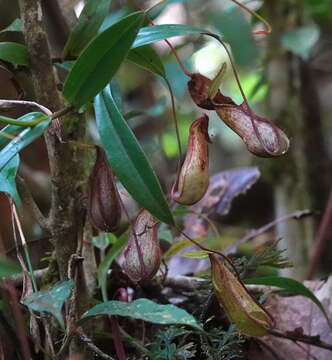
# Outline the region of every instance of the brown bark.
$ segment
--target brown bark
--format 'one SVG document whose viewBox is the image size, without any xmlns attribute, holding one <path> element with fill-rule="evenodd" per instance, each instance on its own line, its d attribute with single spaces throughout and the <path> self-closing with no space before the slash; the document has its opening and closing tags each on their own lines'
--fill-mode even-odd
<svg viewBox="0 0 332 360">
<path fill-rule="evenodd" d="M 66 278 L 68 262 L 71 254 L 75 253 L 77 241 L 77 235 L 82 226 L 82 193 L 80 181 L 83 175 L 81 156 L 80 152 L 67 143 L 61 143 L 55 133 L 54 129 L 51 125 L 46 132 L 45 137 L 49 159 L 50 171 L 52 186 L 51 195 L 52 199 L 48 222 L 51 235 L 51 241 L 54 245 L 61 278 Z M 30 69 L 35 92 L 35 97 L 37 102 L 47 107 L 52 111 L 56 111 L 64 107 L 64 101 L 57 89 L 57 79 L 51 61 L 50 51 L 47 38 L 43 28 L 43 18 L 40 0 L 20 0 L 21 17 L 23 24 L 25 41 L 30 57 Z M 63 116 L 62 121 L 65 129 L 70 127 L 71 132 L 67 135 L 72 139 L 81 139 L 84 134 L 84 123 L 77 114 Z"/>
</svg>

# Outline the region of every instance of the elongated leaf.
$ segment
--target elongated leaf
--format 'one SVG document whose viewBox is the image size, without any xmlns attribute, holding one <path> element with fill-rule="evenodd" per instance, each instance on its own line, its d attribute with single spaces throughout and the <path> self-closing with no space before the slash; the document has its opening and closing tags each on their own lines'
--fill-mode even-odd
<svg viewBox="0 0 332 360">
<path fill-rule="evenodd" d="M 98 30 L 106 17 L 111 0 L 88 0 L 86 4 L 80 15 L 77 23 L 72 30 L 63 52 L 63 58 L 65 58 L 73 56 L 77 56 L 98 32 Z"/>
<path fill-rule="evenodd" d="M 148 45 L 146 45 L 133 49 L 131 49 L 128 54 L 127 59 L 132 62 L 145 69 L 160 76 L 164 77 L 166 76 L 165 69 L 159 55 L 153 47 Z"/>
<path fill-rule="evenodd" d="M 162 221 L 172 225 L 174 221 L 158 180 L 137 140 L 116 105 L 109 86 L 108 85 L 95 99 L 95 110 L 97 126 L 103 146 L 106 152 L 109 161 L 116 175 L 135 200 L 157 218 Z"/>
<path fill-rule="evenodd" d="M 194 258 L 205 258 L 209 256 L 209 252 L 207 251 L 189 251 L 182 254 L 183 257 Z"/>
<path fill-rule="evenodd" d="M 80 107 L 89 101 L 103 89 L 112 78 L 125 58 L 133 42 L 144 19 L 144 12 L 136 12 L 124 18 L 101 33 L 88 45 L 77 60 L 65 81 L 63 93 L 67 100 L 76 107 Z"/>
<path fill-rule="evenodd" d="M 20 19 L 15 19 L 11 24 L 2 30 L 1 29 L 0 33 L 9 32 L 21 32 L 22 30 L 22 23 Z"/>
<path fill-rule="evenodd" d="M 15 180 L 20 161 L 19 156 L 17 153 L 2 169 L 0 172 L 0 192 L 4 192 L 8 194 L 12 197 L 15 202 L 16 205 L 19 209 L 21 206 L 21 201 L 16 187 L 16 183 Z"/>
<path fill-rule="evenodd" d="M 263 285 L 276 286 L 281 288 L 291 293 L 304 296 L 308 298 L 314 302 L 319 308 L 322 312 L 326 319 L 331 329 L 332 329 L 332 325 L 330 320 L 323 306 L 319 300 L 312 292 L 312 291 L 305 286 L 301 283 L 296 280 L 290 278 L 273 276 L 271 277 L 253 278 L 244 280 L 244 284 L 252 284 Z"/>
<path fill-rule="evenodd" d="M 178 253 L 183 249 L 189 246 L 192 246 L 192 242 L 189 239 L 185 239 L 174 243 L 167 251 L 164 255 L 164 259 L 167 260 Z M 195 239 L 196 242 L 200 243 L 206 240 L 206 239 L 207 238 L 203 237 L 199 239 Z"/>
<path fill-rule="evenodd" d="M 28 127 L 21 131 L 18 136 L 9 142 L 0 152 L 0 172 L 8 162 L 20 151 L 41 135 L 42 135 L 44 131 L 50 123 L 50 120 L 47 115 L 40 113 L 35 112 L 31 113 L 24 115 L 26 116 L 19 118 L 22 119 L 29 119 L 32 115 L 35 119 L 39 118 L 41 120 L 37 125 L 32 127 Z"/>
<path fill-rule="evenodd" d="M 201 326 L 195 319 L 195 318 L 184 310 L 174 305 L 161 305 L 147 299 L 139 299 L 132 302 L 110 301 L 96 305 L 90 310 L 83 314 L 82 319 L 93 316 L 102 315 L 115 315 L 129 317 L 146 321 L 157 324 L 161 324 L 168 325 L 172 324 L 177 325 L 185 325 L 193 327 L 199 330 L 202 330 Z"/>
<path fill-rule="evenodd" d="M 21 44 L 12 42 L 0 42 L 0 59 L 14 64 L 17 65 L 28 65 L 28 54 L 25 46 Z"/>
<path fill-rule="evenodd" d="M 10 276 L 20 272 L 21 271 L 18 265 L 17 265 L 2 255 L 0 255 L 0 278 Z"/>
<path fill-rule="evenodd" d="M 64 322 L 61 311 L 64 303 L 68 298 L 74 285 L 74 280 L 69 280 L 59 283 L 55 284 L 50 290 L 44 291 L 40 291 L 33 293 L 27 297 L 22 300 L 22 303 L 29 308 L 34 311 L 41 312 L 46 312 L 52 314 L 59 322 L 62 327 L 64 327 Z"/>
<path fill-rule="evenodd" d="M 98 268 L 98 280 L 99 288 L 100 286 L 104 295 L 108 294 L 107 293 L 106 290 L 107 272 L 115 258 L 116 258 L 123 249 L 127 243 L 128 242 L 129 232 L 124 232 L 126 233 L 122 234 L 112 246 L 101 263 L 100 264 Z"/>
<path fill-rule="evenodd" d="M 131 48 L 136 48 L 145 45 L 150 44 L 154 42 L 167 39 L 172 37 L 184 35 L 199 34 L 203 34 L 210 33 L 209 31 L 199 28 L 191 26 L 178 24 L 165 24 L 161 25 L 148 26 L 141 28 L 137 35 L 136 39 L 133 44 Z"/>
</svg>

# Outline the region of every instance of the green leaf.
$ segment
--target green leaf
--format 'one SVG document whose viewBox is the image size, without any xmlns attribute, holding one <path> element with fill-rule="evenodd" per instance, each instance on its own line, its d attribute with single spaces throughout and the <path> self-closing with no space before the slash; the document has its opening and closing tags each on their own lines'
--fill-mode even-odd
<svg viewBox="0 0 332 360">
<path fill-rule="evenodd" d="M 192 241 L 188 239 L 184 239 L 184 240 L 179 241 L 172 244 L 172 245 L 164 254 L 164 259 L 167 260 L 169 259 L 178 253 L 183 249 L 189 246 L 192 246 Z M 195 239 L 196 242 L 200 243 L 206 240 L 206 238 L 205 237 L 201 237 L 203 238 Z"/>
<path fill-rule="evenodd" d="M 25 46 L 21 44 L 12 42 L 0 42 L 0 59 L 14 64 L 17 65 L 28 65 L 29 60 L 28 58 L 28 54 Z"/>
<path fill-rule="evenodd" d="M 64 328 L 64 322 L 61 311 L 64 303 L 69 297 L 74 284 L 74 280 L 69 280 L 67 281 L 61 282 L 54 285 L 50 290 L 44 291 L 40 291 L 33 293 L 22 300 L 22 304 L 23 304 L 33 311 L 42 312 L 46 312 L 51 314 L 59 321 L 60 325 Z"/>
<path fill-rule="evenodd" d="M 116 175 L 127 190 L 138 203 L 157 218 L 162 221 L 169 224 L 174 224 L 174 221 L 158 180 L 137 140 L 116 105 L 109 86 L 108 86 L 96 97 L 94 105 L 96 117 L 97 127 L 101 138 L 101 142 L 106 152 L 109 161 Z"/>
<path fill-rule="evenodd" d="M 79 17 L 78 22 L 73 28 L 68 39 L 63 52 L 63 59 L 74 56 L 77 56 L 98 32 L 98 30 L 105 19 L 107 15 L 111 0 L 88 0 L 81 13 Z"/>
<path fill-rule="evenodd" d="M 142 298 L 132 302 L 110 301 L 98 304 L 82 315 L 81 319 L 84 319 L 88 317 L 100 315 L 108 315 L 110 316 L 115 315 L 134 318 L 157 324 L 172 325 L 170 324 L 181 325 L 185 325 L 193 327 L 199 330 L 202 330 L 202 328 L 195 318 L 184 310 L 174 305 L 161 305 L 147 299 Z"/>
<path fill-rule="evenodd" d="M 289 31 L 284 32 L 282 36 L 282 44 L 284 48 L 291 51 L 295 54 L 305 59 L 309 57 L 311 49 L 315 45 L 318 40 L 320 35 L 320 31 L 317 25 L 313 24 L 312 25 L 304 26 L 293 29 Z"/>
<path fill-rule="evenodd" d="M 273 276 L 273 277 L 252 278 L 243 280 L 245 284 L 251 284 L 275 286 L 279 287 L 287 291 L 297 295 L 301 295 L 306 297 L 312 300 L 319 308 L 322 312 L 328 323 L 332 331 L 332 325 L 326 312 L 323 306 L 317 297 L 305 286 L 301 283 L 296 280 L 290 278 Z"/>
<path fill-rule="evenodd" d="M 140 29 L 134 42 L 131 48 L 136 48 L 145 45 L 150 44 L 154 42 L 167 39 L 172 37 L 184 35 L 197 34 L 205 34 L 210 33 L 209 31 L 199 28 L 191 26 L 178 24 L 165 24 L 161 25 L 157 25 L 144 27 Z"/>
<path fill-rule="evenodd" d="M 205 258 L 209 256 L 210 252 L 206 251 L 189 251 L 184 253 L 180 256 L 191 258 Z"/>
<path fill-rule="evenodd" d="M 13 275 L 18 273 L 21 271 L 19 267 L 14 263 L 2 255 L 0 255 L 0 278 L 1 278 Z"/>
<path fill-rule="evenodd" d="M 2 30 L 1 29 L 0 33 L 9 32 L 21 32 L 22 30 L 22 23 L 20 19 L 15 19 L 11 24 Z"/>
<path fill-rule="evenodd" d="M 133 49 L 131 49 L 128 54 L 127 59 L 132 62 L 146 70 L 161 76 L 164 77 L 166 76 L 165 69 L 159 55 L 153 47 L 148 45 L 146 45 Z"/>
<path fill-rule="evenodd" d="M 0 192 L 4 192 L 11 196 L 15 202 L 16 206 L 21 209 L 21 201 L 16 186 L 16 181 L 15 183 L 16 176 L 20 161 L 19 156 L 17 153 L 2 169 L 0 172 Z"/>
<path fill-rule="evenodd" d="M 112 246 L 101 263 L 99 264 L 97 275 L 98 273 L 98 282 L 99 286 L 102 290 L 104 300 L 107 296 L 106 284 L 107 280 L 107 272 L 115 258 L 116 258 L 126 245 L 128 241 L 129 236 L 129 232 L 128 231 L 124 233 L 123 233 Z"/>
<path fill-rule="evenodd" d="M 221 85 L 222 81 L 224 78 L 227 68 L 227 63 L 225 62 L 223 62 L 220 69 L 215 77 L 212 81 L 208 92 L 208 97 L 211 99 L 213 99 L 217 93 L 219 88 Z"/>
<path fill-rule="evenodd" d="M 8 124 L 17 126 L 24 127 L 34 126 L 48 117 L 47 115 L 42 114 L 42 116 L 39 115 L 42 113 L 35 112 L 24 115 L 23 121 L 22 118 L 20 118 L 16 119 L 0 115 L 0 122 Z"/>
<path fill-rule="evenodd" d="M 38 124 L 32 127 L 28 127 L 21 131 L 18 136 L 9 142 L 0 152 L 0 171 L 4 168 L 7 163 L 20 151 L 41 135 L 50 123 L 50 120 L 47 115 L 38 112 L 34 112 L 25 115 L 19 118 L 22 122 L 26 121 L 30 121 L 33 119 L 39 119 L 40 121 Z M 14 129 L 12 126 L 10 129 Z"/>
<path fill-rule="evenodd" d="M 76 107 L 80 107 L 88 102 L 103 89 L 112 78 L 125 58 L 133 42 L 144 19 L 144 12 L 136 12 L 124 18 L 101 33 L 86 47 L 74 65 L 65 81 L 63 93 L 67 100 Z"/>
</svg>

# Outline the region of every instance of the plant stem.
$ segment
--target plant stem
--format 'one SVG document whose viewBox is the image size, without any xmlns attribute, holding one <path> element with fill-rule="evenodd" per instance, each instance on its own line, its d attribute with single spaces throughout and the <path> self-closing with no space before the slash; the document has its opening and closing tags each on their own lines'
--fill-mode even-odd
<svg viewBox="0 0 332 360">
<path fill-rule="evenodd" d="M 272 32 L 272 28 L 268 21 L 267 21 L 261 16 L 256 12 L 250 9 L 243 4 L 236 0 L 231 0 L 232 2 L 236 4 L 243 9 L 258 19 L 266 26 L 266 30 L 261 30 L 253 31 L 252 34 L 269 34 Z"/>
<path fill-rule="evenodd" d="M 330 351 L 332 351 L 332 344 L 329 344 L 324 342 L 320 340 L 320 336 L 319 336 L 297 335 L 291 332 L 288 332 L 284 333 L 276 329 L 272 329 L 274 330 L 268 330 L 268 333 L 276 337 L 282 338 L 290 340 L 297 342 L 301 342 L 314 346 L 326 349 Z"/>
<path fill-rule="evenodd" d="M 12 209 L 14 218 L 19 232 L 26 260 L 30 277 L 31 279 L 34 292 L 38 291 L 38 289 L 31 261 L 31 259 L 28 248 L 23 231 L 20 220 L 17 213 L 16 207 L 14 203 L 12 203 Z"/>
<path fill-rule="evenodd" d="M 0 116 L 0 122 L 11 125 L 15 125 L 25 127 L 35 126 L 36 125 L 42 121 L 46 120 L 49 117 L 45 115 L 46 116 L 38 119 L 39 120 L 27 121 L 23 121 L 16 119 L 11 118 L 4 116 Z"/>
</svg>

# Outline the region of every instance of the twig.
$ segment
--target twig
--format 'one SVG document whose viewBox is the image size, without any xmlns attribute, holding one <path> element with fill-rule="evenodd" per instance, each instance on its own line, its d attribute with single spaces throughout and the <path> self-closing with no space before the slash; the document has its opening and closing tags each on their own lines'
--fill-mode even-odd
<svg viewBox="0 0 332 360">
<path fill-rule="evenodd" d="M 313 256 L 310 262 L 309 270 L 307 275 L 307 279 L 311 280 L 314 276 L 316 272 L 319 261 L 323 252 L 327 246 L 328 240 L 331 236 L 332 230 L 332 190 L 331 190 L 325 211 L 322 219 L 319 226 L 318 232 L 316 236 L 315 245 Z"/>
<path fill-rule="evenodd" d="M 243 243 L 249 241 L 258 236 L 266 232 L 277 225 L 278 223 L 291 219 L 299 220 L 305 217 L 313 215 L 313 211 L 307 209 L 301 211 L 299 210 L 292 213 L 279 218 L 265 225 L 258 229 L 249 231 L 245 236 L 238 240 L 234 243 L 227 247 L 224 252 L 227 256 L 228 255 L 235 252 L 238 246 Z"/>
<path fill-rule="evenodd" d="M 105 353 L 95 345 L 91 339 L 85 334 L 81 328 L 80 328 L 76 330 L 76 333 L 78 337 L 83 343 L 87 345 L 88 348 L 98 355 L 103 359 L 108 360 L 115 360 L 114 358 Z"/>
<path fill-rule="evenodd" d="M 23 201 L 30 209 L 36 221 L 37 221 L 41 228 L 47 231 L 49 230 L 49 226 L 47 218 L 43 215 L 41 211 L 35 201 L 23 178 L 17 175 L 16 180 L 18 187 L 19 192 Z"/>
<path fill-rule="evenodd" d="M 294 335 L 296 334 L 290 332 L 284 333 L 276 329 L 272 329 L 274 330 L 268 330 L 269 334 L 270 334 L 276 337 L 287 339 L 292 341 L 305 343 L 314 346 L 326 349 L 330 351 L 332 351 L 332 344 L 329 344 L 324 342 L 320 340 L 320 336 L 319 335 L 315 336 L 311 336 L 303 334 L 304 335 Z"/>
</svg>

